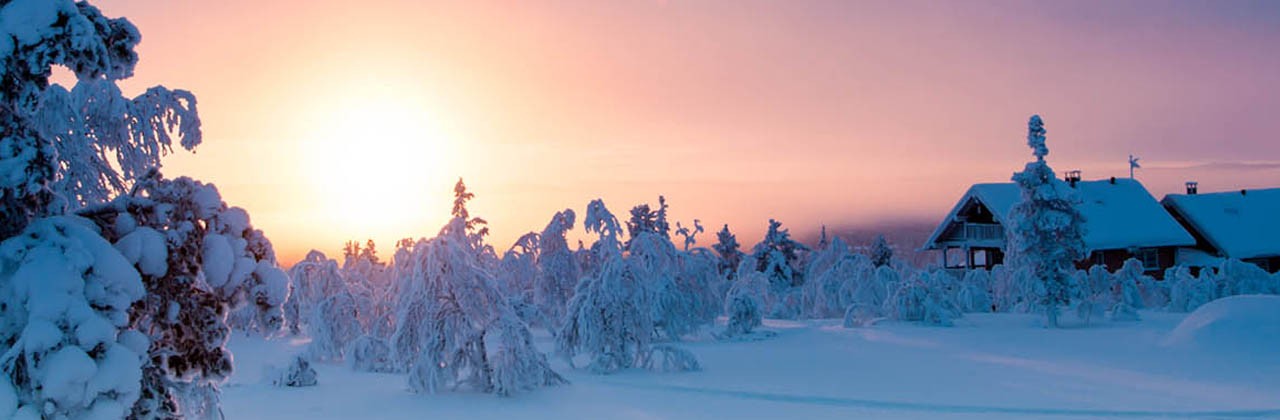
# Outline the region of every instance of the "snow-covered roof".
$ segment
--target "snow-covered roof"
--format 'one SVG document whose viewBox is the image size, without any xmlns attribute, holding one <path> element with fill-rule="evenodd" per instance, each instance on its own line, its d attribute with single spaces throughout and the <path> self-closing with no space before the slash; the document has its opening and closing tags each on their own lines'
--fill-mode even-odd
<svg viewBox="0 0 1280 420">
<path fill-rule="evenodd" d="M 1161 205 L 1140 182 L 1130 179 L 1115 179 L 1114 183 L 1110 180 L 1080 181 L 1074 188 L 1081 200 L 1079 209 L 1085 218 L 1085 228 L 1084 241 L 1088 250 L 1124 249 L 1136 247 L 1189 246 L 1195 245 L 1195 240 Z M 986 183 L 973 185 L 959 201 L 925 244 L 925 249 L 939 249 L 938 240 L 968 201 L 972 199 L 981 202 L 1001 225 L 1007 226 L 1006 219 L 1012 209 L 1021 199 L 1021 189 L 1014 183 Z M 1055 179 L 1055 187 L 1066 190 L 1072 188 L 1064 181 Z"/>
<path fill-rule="evenodd" d="M 1163 204 L 1187 222 L 1189 228 L 1194 230 L 1224 257 L 1241 259 L 1280 256 L 1280 188 L 1254 190 L 1208 193 L 1190 195 L 1172 194 L 1164 197 Z"/>
</svg>

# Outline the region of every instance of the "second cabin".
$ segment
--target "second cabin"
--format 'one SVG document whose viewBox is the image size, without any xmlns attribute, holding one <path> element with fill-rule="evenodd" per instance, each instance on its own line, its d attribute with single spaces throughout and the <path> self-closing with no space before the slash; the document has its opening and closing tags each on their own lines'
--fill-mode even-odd
<svg viewBox="0 0 1280 420">
<path fill-rule="evenodd" d="M 1071 171 L 1064 180 L 1054 180 L 1055 188 L 1073 189 L 1080 201 L 1077 207 L 1084 217 L 1084 241 L 1088 258 L 1077 263 L 1082 268 L 1101 264 L 1109 270 L 1117 270 L 1129 257 L 1141 261 L 1148 275 L 1162 277 L 1164 270 L 1177 264 L 1177 248 L 1196 246 L 1197 240 L 1174 219 L 1140 182 L 1130 179 L 1081 180 L 1079 171 Z M 924 249 L 941 251 L 943 267 L 950 269 L 989 269 L 1004 262 L 1007 241 L 1005 231 L 1007 218 L 1014 206 L 1022 200 L 1019 185 L 1009 182 L 977 184 L 970 187 L 925 243 Z"/>
</svg>

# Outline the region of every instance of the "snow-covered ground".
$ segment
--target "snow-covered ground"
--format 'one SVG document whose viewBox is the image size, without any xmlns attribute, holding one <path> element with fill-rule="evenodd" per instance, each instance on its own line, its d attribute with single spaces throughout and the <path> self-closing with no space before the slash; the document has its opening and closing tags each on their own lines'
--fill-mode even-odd
<svg viewBox="0 0 1280 420">
<path fill-rule="evenodd" d="M 1280 418 L 1280 336 L 1251 341 L 1265 348 L 1239 348 L 1227 355 L 1201 345 L 1179 345 L 1189 340 L 1169 340 L 1170 334 L 1187 315 L 1143 311 L 1141 322 L 1103 322 L 1086 328 L 1044 329 L 1040 316 L 1017 314 L 969 314 L 950 329 L 884 321 L 870 328 L 845 329 L 836 320 L 765 322 L 778 335 L 762 341 L 736 342 L 701 341 L 682 344 L 700 358 L 703 372 L 666 374 L 637 370 L 602 376 L 571 369 L 560 360 L 554 366 L 573 383 L 507 398 L 464 392 L 427 395 L 409 394 L 404 375 L 351 372 L 342 365 L 317 364 L 320 385 L 307 388 L 276 388 L 261 379 L 267 365 L 283 365 L 304 346 L 301 340 L 234 337 L 231 343 L 237 371 L 223 390 L 223 410 L 229 419 L 468 418 L 552 419 L 891 418 L 1225 418 Z"/>
</svg>

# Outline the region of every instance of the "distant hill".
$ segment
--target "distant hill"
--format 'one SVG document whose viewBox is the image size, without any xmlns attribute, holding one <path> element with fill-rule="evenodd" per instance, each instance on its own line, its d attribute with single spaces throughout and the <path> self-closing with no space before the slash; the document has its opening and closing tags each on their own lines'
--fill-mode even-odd
<svg viewBox="0 0 1280 420">
<path fill-rule="evenodd" d="M 936 221 L 926 220 L 902 220 L 875 223 L 840 226 L 827 226 L 828 236 L 838 236 L 856 250 L 860 250 L 869 245 L 877 235 L 883 234 L 894 247 L 896 256 L 916 266 L 922 267 L 937 262 L 938 256 L 932 252 L 917 252 L 937 226 Z M 820 236 L 820 230 L 796 232 L 797 239 L 808 245 L 816 244 Z"/>
</svg>

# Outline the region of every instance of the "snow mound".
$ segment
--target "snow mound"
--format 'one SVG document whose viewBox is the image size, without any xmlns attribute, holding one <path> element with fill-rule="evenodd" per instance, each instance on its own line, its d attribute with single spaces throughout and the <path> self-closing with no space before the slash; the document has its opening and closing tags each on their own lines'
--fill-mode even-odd
<svg viewBox="0 0 1280 420">
<path fill-rule="evenodd" d="M 1241 295 L 1219 299 L 1204 305 L 1189 315 L 1168 335 L 1163 343 L 1166 347 L 1264 355 L 1275 354 L 1275 349 L 1280 347 L 1280 295 Z"/>
</svg>

